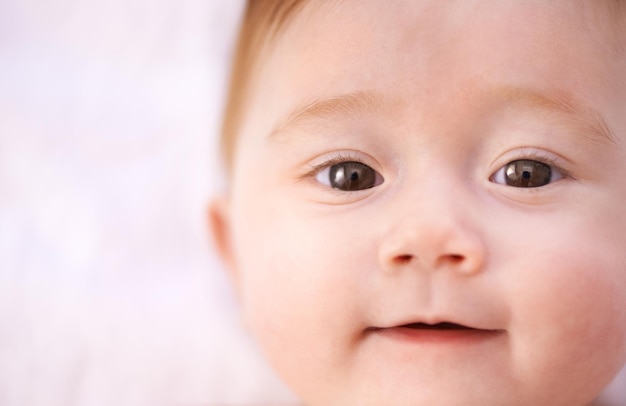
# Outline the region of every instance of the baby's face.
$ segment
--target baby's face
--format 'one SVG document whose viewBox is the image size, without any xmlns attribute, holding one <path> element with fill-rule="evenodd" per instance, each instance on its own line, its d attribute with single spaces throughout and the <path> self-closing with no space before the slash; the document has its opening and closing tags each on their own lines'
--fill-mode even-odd
<svg viewBox="0 0 626 406">
<path fill-rule="evenodd" d="M 412 404 L 530 404 L 580 405 L 590 402 L 621 368 L 626 359 L 626 121 L 625 32 L 599 2 L 542 1 L 456 2 L 349 0 L 308 4 L 280 34 L 261 61 L 236 149 L 224 236 L 246 323 L 277 372 L 308 404 Z"/>
</svg>

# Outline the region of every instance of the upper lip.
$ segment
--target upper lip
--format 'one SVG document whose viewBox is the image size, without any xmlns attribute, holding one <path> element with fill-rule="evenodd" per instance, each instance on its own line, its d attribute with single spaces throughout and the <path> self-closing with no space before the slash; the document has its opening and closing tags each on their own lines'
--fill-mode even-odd
<svg viewBox="0 0 626 406">
<path fill-rule="evenodd" d="M 398 326 L 396 327 L 401 327 L 419 329 L 442 330 L 450 330 L 471 329 L 475 329 L 475 328 L 468 326 L 451 322 L 441 322 L 433 324 L 419 322 L 417 323 L 411 323 Z"/>
</svg>

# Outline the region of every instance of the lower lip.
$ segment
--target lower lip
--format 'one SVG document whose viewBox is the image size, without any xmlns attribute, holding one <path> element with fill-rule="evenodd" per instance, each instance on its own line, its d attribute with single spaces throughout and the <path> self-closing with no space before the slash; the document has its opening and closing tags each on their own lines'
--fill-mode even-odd
<svg viewBox="0 0 626 406">
<path fill-rule="evenodd" d="M 371 329 L 370 332 L 384 336 L 394 340 L 418 344 L 449 345 L 464 345 L 477 344 L 492 340 L 500 337 L 504 334 L 503 330 L 458 329 L 419 329 L 404 327 L 395 327 L 391 328 Z"/>
</svg>

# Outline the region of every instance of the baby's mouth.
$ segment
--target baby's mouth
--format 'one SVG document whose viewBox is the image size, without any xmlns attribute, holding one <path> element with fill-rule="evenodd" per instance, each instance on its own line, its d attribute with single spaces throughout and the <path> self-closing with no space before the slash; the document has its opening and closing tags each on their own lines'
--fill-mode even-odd
<svg viewBox="0 0 626 406">
<path fill-rule="evenodd" d="M 461 330 L 476 331 L 483 331 L 483 330 L 467 326 L 452 322 L 440 322 L 432 324 L 427 323 L 423 322 L 415 322 L 401 325 L 397 325 L 392 327 L 370 327 L 366 330 L 371 331 L 396 330 L 399 329 L 422 330 L 442 331 L 457 331 Z"/>
<path fill-rule="evenodd" d="M 385 337 L 407 343 L 416 343 L 438 345 L 461 345 L 474 344 L 504 336 L 505 330 L 497 330 L 479 328 L 448 321 L 442 321 L 436 323 L 418 322 L 406 323 L 388 327 L 371 327 L 366 329 L 366 333 L 378 336 Z"/>
</svg>

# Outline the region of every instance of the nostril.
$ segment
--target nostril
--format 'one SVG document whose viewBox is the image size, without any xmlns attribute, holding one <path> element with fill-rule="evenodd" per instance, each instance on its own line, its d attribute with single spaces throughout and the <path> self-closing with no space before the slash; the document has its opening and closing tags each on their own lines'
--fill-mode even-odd
<svg viewBox="0 0 626 406">
<path fill-rule="evenodd" d="M 407 255 L 400 255 L 396 257 L 395 258 L 395 262 L 399 264 L 405 264 L 411 261 L 413 257 L 414 256 L 410 255 L 406 254 Z"/>
<path fill-rule="evenodd" d="M 464 260 L 464 256 L 462 255 L 457 254 L 453 254 L 449 256 L 451 262 L 456 264 L 461 262 Z"/>
</svg>

